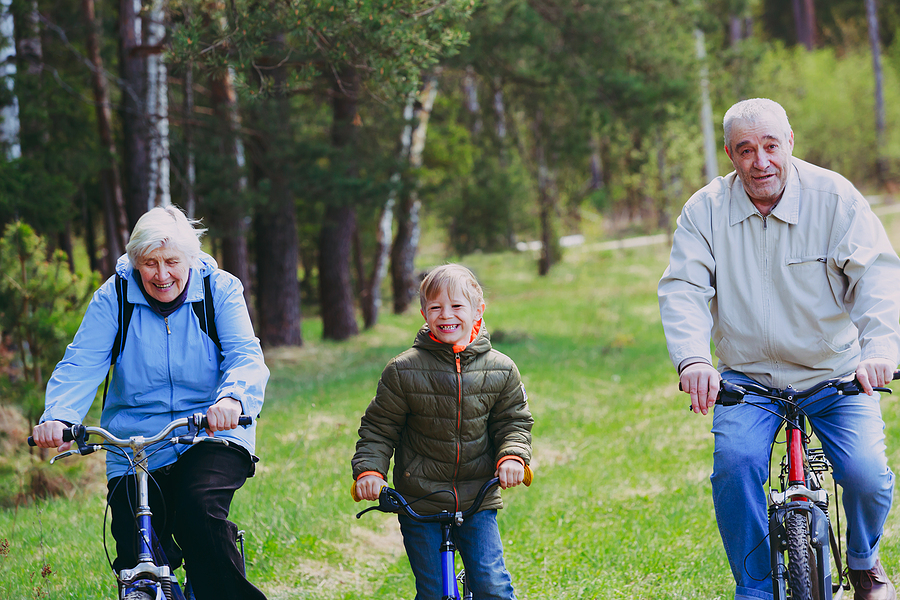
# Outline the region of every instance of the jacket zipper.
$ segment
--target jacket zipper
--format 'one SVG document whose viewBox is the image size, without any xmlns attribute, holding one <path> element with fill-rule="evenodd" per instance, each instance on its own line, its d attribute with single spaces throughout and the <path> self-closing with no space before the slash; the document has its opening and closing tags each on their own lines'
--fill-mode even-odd
<svg viewBox="0 0 900 600">
<path fill-rule="evenodd" d="M 168 336 L 169 335 L 171 335 L 171 331 L 170 330 L 168 321 L 168 317 L 165 317 L 164 320 Z"/>
<path fill-rule="evenodd" d="M 453 480 L 453 490 L 456 506 L 456 511 L 460 511 L 459 502 L 459 497 L 456 482 L 459 472 L 459 468 L 461 456 L 461 428 L 462 406 L 462 387 L 461 364 L 460 354 L 455 352 L 455 360 L 458 388 L 457 426 L 457 440 L 456 438 L 457 453 L 455 469 Z"/>
</svg>

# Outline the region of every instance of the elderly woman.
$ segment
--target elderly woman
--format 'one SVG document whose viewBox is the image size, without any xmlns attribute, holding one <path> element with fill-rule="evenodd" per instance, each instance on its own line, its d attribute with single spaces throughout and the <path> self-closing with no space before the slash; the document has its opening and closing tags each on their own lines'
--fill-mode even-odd
<svg viewBox="0 0 900 600">
<path fill-rule="evenodd" d="M 151 498 L 154 524 L 171 564 L 177 567 L 183 555 L 197 600 L 265 598 L 263 594 L 246 580 L 235 542 L 236 527 L 226 519 L 234 493 L 254 471 L 255 426 L 237 427 L 239 415 L 259 415 L 269 374 L 250 320 L 239 279 L 219 269 L 214 259 L 201 251 L 199 238 L 203 233 L 178 208 L 157 206 L 139 219 L 114 275 L 95 292 L 78 331 L 46 387 L 46 408 L 32 435 L 38 446 L 68 449 L 62 438 L 63 427 L 83 420 L 93 402 L 98 386 L 108 374 L 114 343 L 119 346 L 110 386 L 101 417 L 101 425 L 119 437 L 153 434 L 174 419 L 206 411 L 210 434 L 227 439 L 231 444 L 168 445 L 150 456 Z M 134 498 L 134 479 L 126 459 L 111 451 L 107 455 L 108 498 L 112 513 L 112 532 L 117 545 L 116 572 L 137 564 L 137 538 L 130 498 Z M 192 310 L 192 303 L 208 301 L 207 294 L 211 295 L 215 323 L 201 323 L 202 311 Z M 124 340 L 118 335 L 120 313 L 129 303 L 134 306 Z M 206 331 L 217 333 L 219 346 Z"/>
</svg>

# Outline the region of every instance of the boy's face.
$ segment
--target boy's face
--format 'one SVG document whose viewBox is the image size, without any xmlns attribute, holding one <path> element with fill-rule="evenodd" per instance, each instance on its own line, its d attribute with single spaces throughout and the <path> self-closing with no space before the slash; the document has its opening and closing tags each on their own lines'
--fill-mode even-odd
<svg viewBox="0 0 900 600">
<path fill-rule="evenodd" d="M 441 342 L 452 345 L 467 345 L 474 325 L 482 316 L 486 306 L 482 302 L 478 308 L 473 307 L 468 299 L 459 292 L 449 292 L 443 289 L 437 296 L 427 300 L 422 313 L 433 335 Z"/>
</svg>

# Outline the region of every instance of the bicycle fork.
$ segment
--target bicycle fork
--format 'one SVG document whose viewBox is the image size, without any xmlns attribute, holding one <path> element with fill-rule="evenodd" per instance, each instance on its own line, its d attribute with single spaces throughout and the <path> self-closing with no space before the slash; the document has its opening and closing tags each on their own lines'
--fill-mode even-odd
<svg viewBox="0 0 900 600">
<path fill-rule="evenodd" d="M 803 416 L 799 416 L 796 423 L 789 422 L 786 427 L 788 471 L 787 489 L 782 492 L 771 492 L 769 498 L 769 530 L 774 600 L 787 600 L 786 583 L 786 571 L 784 555 L 788 547 L 788 536 L 785 525 L 790 514 L 802 514 L 809 524 L 809 543 L 814 555 L 814 562 L 812 587 L 819 590 L 818 598 L 822 600 L 832 600 L 832 580 L 830 566 L 830 523 L 827 513 L 827 493 L 822 489 L 810 490 L 805 462 L 806 446 L 804 438 L 805 423 Z"/>
<path fill-rule="evenodd" d="M 440 550 L 441 554 L 442 576 L 443 593 L 442 600 L 459 600 L 459 593 L 456 581 L 455 558 L 455 546 L 451 539 L 451 523 L 441 523 L 442 535 L 442 541 Z"/>
</svg>

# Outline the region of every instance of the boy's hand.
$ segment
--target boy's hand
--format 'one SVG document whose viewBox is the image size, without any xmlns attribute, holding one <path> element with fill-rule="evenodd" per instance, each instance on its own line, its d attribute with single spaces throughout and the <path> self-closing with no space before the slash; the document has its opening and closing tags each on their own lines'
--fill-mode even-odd
<svg viewBox="0 0 900 600">
<path fill-rule="evenodd" d="M 356 492 L 360 499 L 371 501 L 377 501 L 379 497 L 382 488 L 387 485 L 384 479 L 375 475 L 367 475 L 356 481 Z"/>
<path fill-rule="evenodd" d="M 523 482 L 525 473 L 525 467 L 519 460 L 505 460 L 499 466 L 495 474 L 499 479 L 501 488 L 504 489 L 517 486 Z"/>
</svg>

